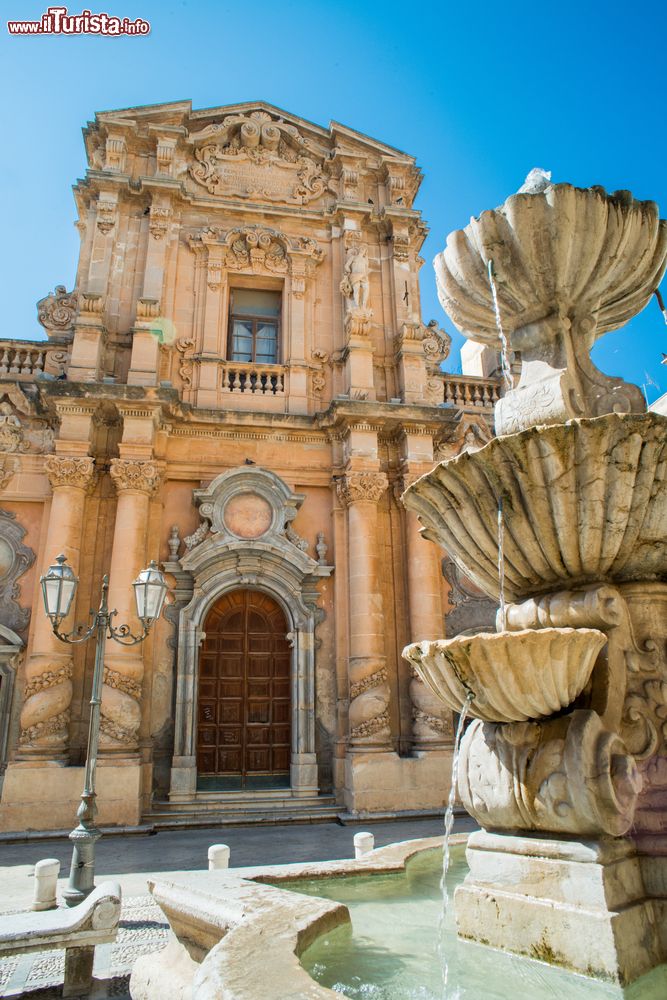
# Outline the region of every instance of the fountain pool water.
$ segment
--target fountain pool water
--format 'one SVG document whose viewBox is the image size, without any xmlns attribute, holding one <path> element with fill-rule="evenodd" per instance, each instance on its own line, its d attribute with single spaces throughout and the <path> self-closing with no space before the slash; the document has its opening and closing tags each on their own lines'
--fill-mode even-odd
<svg viewBox="0 0 667 1000">
<path fill-rule="evenodd" d="M 439 921 L 442 904 L 440 889 L 442 858 L 439 850 L 423 852 L 409 861 L 403 873 L 313 880 L 281 884 L 282 888 L 344 902 L 350 910 L 353 925 L 342 927 L 318 939 L 301 957 L 301 963 L 318 982 L 353 1000 L 445 1000 L 571 1000 L 663 1000 L 667 992 L 666 969 L 655 970 L 623 991 L 619 987 L 585 978 L 537 961 L 532 961 L 457 939 L 452 910 L 445 915 L 444 944 L 448 966 L 448 984 L 444 993 L 438 950 Z M 448 892 L 452 894 L 467 872 L 463 846 L 453 846 L 447 881 Z"/>
</svg>

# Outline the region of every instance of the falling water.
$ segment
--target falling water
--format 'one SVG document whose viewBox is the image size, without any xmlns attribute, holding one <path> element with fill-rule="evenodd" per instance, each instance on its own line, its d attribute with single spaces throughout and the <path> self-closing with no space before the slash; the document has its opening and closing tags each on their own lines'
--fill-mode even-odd
<svg viewBox="0 0 667 1000">
<path fill-rule="evenodd" d="M 461 741 L 470 706 L 474 696 L 472 692 L 468 691 L 459 719 L 455 737 L 452 767 L 452 777 L 445 817 L 445 827 L 443 849 L 443 865 L 440 886 L 442 897 L 442 907 L 439 924 L 438 949 L 442 973 L 443 995 L 443 1000 L 447 998 L 448 974 L 449 970 L 444 944 L 446 919 L 449 907 L 449 894 L 446 881 L 450 863 L 450 841 L 454 820 L 454 812 L 457 790 L 457 780 Z"/>
<path fill-rule="evenodd" d="M 487 267 L 489 282 L 492 294 L 493 304 L 496 323 L 501 344 L 501 367 L 506 388 L 509 390 L 513 388 L 513 380 L 510 362 L 510 352 L 509 343 L 503 328 L 499 305 L 496 280 L 493 260 L 489 259 Z"/>
<path fill-rule="evenodd" d="M 505 579 L 505 566 L 504 543 L 505 530 L 503 510 L 503 497 L 501 493 L 498 502 L 497 535 L 498 549 L 499 603 L 499 619 L 498 623 L 500 627 L 497 631 L 504 631 L 506 627 Z"/>
</svg>

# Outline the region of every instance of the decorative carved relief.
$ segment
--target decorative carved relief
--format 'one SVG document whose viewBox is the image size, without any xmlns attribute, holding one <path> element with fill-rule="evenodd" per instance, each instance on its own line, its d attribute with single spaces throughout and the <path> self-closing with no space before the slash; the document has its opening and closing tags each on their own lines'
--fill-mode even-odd
<svg viewBox="0 0 667 1000">
<path fill-rule="evenodd" d="M 106 235 L 112 230 L 116 223 L 117 219 L 117 202 L 100 197 L 97 202 L 97 217 L 96 224 L 100 232 Z"/>
<path fill-rule="evenodd" d="M 0 405 L 0 451 L 10 453 L 28 450 L 29 444 L 24 438 L 24 432 L 20 420 L 13 412 L 13 408 L 11 404 L 3 401 Z"/>
<path fill-rule="evenodd" d="M 0 452 L 9 453 L 47 453 L 53 449 L 54 432 L 45 419 L 37 415 L 36 406 L 17 385 L 0 395 Z"/>
<path fill-rule="evenodd" d="M 27 625 L 30 618 L 30 608 L 21 608 L 18 603 L 20 592 L 18 581 L 34 562 L 36 554 L 22 542 L 27 530 L 16 521 L 16 515 L 0 508 L 0 624 L 18 632 L 22 631 Z"/>
<path fill-rule="evenodd" d="M 473 722 L 463 738 L 458 776 L 460 793 L 464 807 L 485 828 L 542 830 L 578 835 L 598 836 L 602 835 L 621 836 L 630 828 L 642 782 L 634 760 L 618 735 L 605 729 L 597 713 L 580 709 L 561 717 L 540 722 L 506 724 Z"/>
<path fill-rule="evenodd" d="M 133 460 L 111 459 L 110 475 L 118 492 L 126 490 L 145 493 L 152 496 L 159 486 L 160 476 L 157 465 L 151 461 L 141 461 Z"/>
<path fill-rule="evenodd" d="M 448 638 L 464 633 L 471 633 L 477 631 L 494 631 L 497 607 L 497 603 L 484 594 L 458 567 L 450 558 L 446 557 L 442 560 L 442 572 L 445 579 L 450 584 L 449 602 L 451 606 L 445 616 L 445 633 Z"/>
<path fill-rule="evenodd" d="M 222 247 L 221 261 L 208 261 L 209 275 L 213 266 L 218 273 L 223 266 L 233 270 L 267 271 L 271 273 L 283 274 L 289 272 L 294 275 L 293 281 L 304 280 L 323 259 L 324 253 L 315 240 L 308 237 L 289 237 L 283 232 L 260 226 L 248 226 L 226 230 L 214 227 L 205 227 L 188 238 L 190 248 L 196 253 L 201 253 L 211 246 Z"/>
<path fill-rule="evenodd" d="M 318 349 L 311 352 L 311 359 L 315 367 L 311 374 L 311 386 L 313 394 L 317 395 L 321 395 L 324 391 L 326 387 L 326 379 L 325 366 L 330 365 L 331 363 L 329 354 L 322 350 Z"/>
<path fill-rule="evenodd" d="M 220 123 L 211 124 L 188 138 L 195 144 L 194 156 L 196 162 L 189 167 L 190 177 L 212 194 L 302 204 L 318 198 L 328 190 L 330 182 L 323 170 L 324 150 L 316 151 L 310 140 L 304 138 L 296 127 L 263 111 L 255 111 L 248 115 L 240 114 L 228 116 Z"/>
<path fill-rule="evenodd" d="M 72 330 L 77 308 L 78 297 L 76 291 L 67 292 L 65 285 L 57 285 L 54 291 L 37 302 L 38 321 L 46 330 L 50 337 L 63 335 L 68 333 Z"/>
<path fill-rule="evenodd" d="M 430 320 L 428 324 L 424 329 L 424 336 L 422 340 L 422 348 L 428 364 L 438 367 L 449 355 L 451 344 L 451 337 L 437 325 L 436 320 Z"/>
<path fill-rule="evenodd" d="M 72 658 L 68 651 L 45 654 L 31 654 L 26 665 L 26 686 L 20 720 L 19 754 L 21 758 L 52 756 L 60 754 L 66 749 L 72 694 Z"/>
<path fill-rule="evenodd" d="M 184 386 L 189 388 L 192 384 L 193 370 L 193 366 L 192 355 L 194 347 L 194 340 L 191 338 L 181 337 L 176 340 L 175 345 L 176 349 L 181 356 L 178 372 L 180 378 Z"/>
<path fill-rule="evenodd" d="M 87 489 L 91 486 L 94 478 L 94 459 L 89 457 L 74 458 L 51 455 L 45 459 L 44 470 L 53 489 L 66 486 Z"/>
<path fill-rule="evenodd" d="M 379 472 L 350 472 L 336 480 L 336 488 L 341 502 L 346 505 L 361 501 L 370 501 L 376 503 L 381 499 L 388 487 L 388 479 L 385 473 Z"/>
<path fill-rule="evenodd" d="M 149 231 L 153 239 L 160 240 L 167 234 L 172 214 L 171 208 L 162 206 L 151 206 L 149 221 Z"/>
<path fill-rule="evenodd" d="M 349 711 L 350 739 L 351 743 L 359 745 L 388 745 L 390 738 L 389 706 L 390 700 L 390 691 L 386 666 L 384 657 L 351 657 L 349 663 L 350 699 Z"/>
<path fill-rule="evenodd" d="M 8 485 L 14 474 L 18 471 L 20 466 L 18 460 L 9 458 L 6 456 L 0 455 L 0 491 L 4 490 Z"/>
<path fill-rule="evenodd" d="M 126 153 L 126 145 L 124 137 L 120 136 L 108 136 L 106 139 L 105 152 L 105 160 L 104 169 L 110 171 L 123 173 L 125 167 Z"/>
<path fill-rule="evenodd" d="M 407 234 L 395 233 L 392 238 L 394 260 L 404 263 L 409 261 L 410 239 Z"/>
</svg>

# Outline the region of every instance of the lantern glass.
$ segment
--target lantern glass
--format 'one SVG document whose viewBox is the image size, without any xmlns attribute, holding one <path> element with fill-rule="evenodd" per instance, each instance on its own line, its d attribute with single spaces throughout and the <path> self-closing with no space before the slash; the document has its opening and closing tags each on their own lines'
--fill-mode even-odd
<svg viewBox="0 0 667 1000">
<path fill-rule="evenodd" d="M 161 613 L 168 588 L 164 576 L 153 560 L 147 568 L 141 571 L 133 584 L 138 617 L 144 624 L 153 622 Z"/>
<path fill-rule="evenodd" d="M 68 615 L 77 589 L 78 580 L 71 567 L 66 564 L 66 557 L 62 554 L 57 557 L 56 561 L 40 579 L 46 615 L 56 624 Z"/>
</svg>

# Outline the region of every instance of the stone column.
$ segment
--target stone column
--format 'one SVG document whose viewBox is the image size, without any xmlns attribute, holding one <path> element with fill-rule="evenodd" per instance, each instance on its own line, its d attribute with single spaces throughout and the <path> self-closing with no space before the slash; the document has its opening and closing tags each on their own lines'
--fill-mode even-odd
<svg viewBox="0 0 667 1000">
<path fill-rule="evenodd" d="M 387 488 L 387 476 L 380 472 L 350 472 L 337 481 L 338 496 L 348 509 L 349 585 L 349 668 L 350 698 L 349 717 L 351 750 L 391 750 L 389 715 L 388 711 L 390 695 L 386 668 L 383 603 L 380 579 L 377 534 L 377 505 Z"/>
<path fill-rule="evenodd" d="M 18 756 L 19 760 L 64 761 L 66 757 L 72 693 L 72 649 L 56 638 L 50 621 L 43 610 L 40 593 L 38 606 L 34 608 L 32 646 L 26 667 L 26 685 L 22 712 Z M 93 482 L 94 462 L 90 457 L 61 457 L 52 455 L 46 458 L 45 467 L 53 492 L 42 565 L 42 573 L 46 572 L 59 553 L 64 553 L 73 571 L 78 572 L 86 492 Z M 60 627 L 67 631 L 69 620 Z"/>
<path fill-rule="evenodd" d="M 408 509 L 405 513 L 405 527 L 410 642 L 428 639 L 442 638 L 444 634 L 444 620 L 442 604 L 442 580 L 439 552 L 435 545 L 421 536 L 419 521 L 415 512 Z M 416 750 L 437 749 L 453 745 L 452 715 L 430 691 L 413 669 L 408 692 L 412 703 L 413 741 Z M 419 476 L 407 473 L 402 480 L 403 490 Z"/>
<path fill-rule="evenodd" d="M 146 540 L 150 499 L 159 484 L 159 472 L 155 462 L 113 459 L 110 473 L 118 494 L 118 499 L 110 569 L 109 608 L 118 612 L 113 624 L 127 624 L 136 635 L 143 628 L 137 618 L 132 584 L 146 561 Z M 125 647 L 109 640 L 106 647 L 104 681 L 102 697 L 100 747 L 107 754 L 134 755 L 138 748 L 138 733 L 141 717 L 140 703 L 144 670 L 142 645 Z"/>
</svg>

